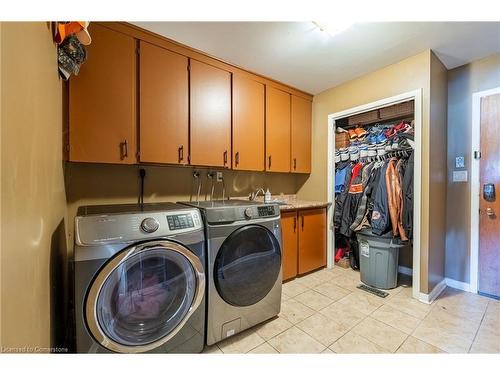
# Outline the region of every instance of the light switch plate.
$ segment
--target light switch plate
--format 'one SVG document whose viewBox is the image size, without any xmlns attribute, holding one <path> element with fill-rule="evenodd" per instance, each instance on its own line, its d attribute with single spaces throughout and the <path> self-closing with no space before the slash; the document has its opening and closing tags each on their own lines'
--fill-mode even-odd
<svg viewBox="0 0 500 375">
<path fill-rule="evenodd" d="M 466 170 L 462 170 L 460 171 L 453 171 L 453 182 L 467 182 L 468 178 L 468 174 Z"/>
<path fill-rule="evenodd" d="M 463 168 L 465 167 L 465 163 L 464 156 L 459 156 L 457 157 L 456 158 L 456 163 L 455 167 L 458 168 Z"/>
</svg>

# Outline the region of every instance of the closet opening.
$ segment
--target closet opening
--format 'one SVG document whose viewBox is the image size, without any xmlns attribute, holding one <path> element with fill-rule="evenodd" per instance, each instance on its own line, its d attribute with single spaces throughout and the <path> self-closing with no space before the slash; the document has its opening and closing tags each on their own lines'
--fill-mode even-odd
<svg viewBox="0 0 500 375">
<path fill-rule="evenodd" d="M 328 267 L 350 267 L 360 272 L 360 282 L 380 290 L 390 290 L 399 285 L 411 286 L 414 298 L 423 299 L 419 292 L 420 276 L 420 211 L 421 89 L 416 91 L 337 113 L 329 116 L 328 185 L 329 199 L 332 203 L 329 214 L 329 232 Z"/>
</svg>

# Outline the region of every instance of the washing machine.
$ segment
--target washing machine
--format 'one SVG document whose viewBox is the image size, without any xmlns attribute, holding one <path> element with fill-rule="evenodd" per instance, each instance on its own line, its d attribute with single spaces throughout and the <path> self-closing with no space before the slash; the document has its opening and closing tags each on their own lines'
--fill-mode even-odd
<svg viewBox="0 0 500 375">
<path fill-rule="evenodd" d="M 282 256 L 280 214 L 279 206 L 275 204 L 267 204 L 243 200 L 227 200 L 223 201 L 184 202 L 183 203 L 200 209 L 205 225 L 205 232 L 207 244 L 207 344 L 211 345 L 275 316 L 280 312 L 282 281 Z"/>
<path fill-rule="evenodd" d="M 206 287 L 205 266 L 205 236 L 200 213 L 197 209 L 170 203 L 159 204 L 95 206 L 80 207 L 75 218 L 74 282 L 75 292 L 76 351 L 80 353 L 112 352 L 119 353 L 138 353 L 147 352 L 170 353 L 197 353 L 203 350 L 205 338 L 205 291 Z"/>
</svg>

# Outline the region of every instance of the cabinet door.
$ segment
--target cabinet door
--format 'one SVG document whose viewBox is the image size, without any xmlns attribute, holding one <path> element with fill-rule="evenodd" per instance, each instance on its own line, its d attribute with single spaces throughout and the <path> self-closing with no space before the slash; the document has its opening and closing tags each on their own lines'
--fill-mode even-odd
<svg viewBox="0 0 500 375">
<path fill-rule="evenodd" d="M 148 162 L 178 164 L 186 164 L 188 151 L 188 101 L 189 97 L 188 80 L 188 58 L 178 54 L 141 41 L 140 48 L 140 162 Z"/>
<path fill-rule="evenodd" d="M 326 265 L 326 238 L 327 234 L 326 229 L 326 211 L 325 207 L 320 209 L 312 209 L 302 210 L 298 211 L 300 229 L 299 227 L 298 272 L 300 275 L 316 269 Z"/>
<path fill-rule="evenodd" d="M 292 172 L 299 173 L 311 173 L 311 141 L 312 103 L 308 100 L 292 95 L 291 98 L 291 164 L 290 168 Z"/>
<path fill-rule="evenodd" d="M 283 212 L 281 215 L 282 239 L 282 277 L 283 281 L 293 278 L 297 275 L 298 249 L 297 217 L 297 211 L 291 211 L 289 212 Z"/>
<path fill-rule="evenodd" d="M 132 164 L 136 162 L 136 41 L 131 37 L 96 24 L 91 24 L 90 31 L 92 38 L 92 44 L 87 47 L 87 60 L 82 66 L 78 76 L 73 76 L 69 83 L 69 134 L 70 150 L 69 155 L 70 161 L 108 163 Z"/>
<path fill-rule="evenodd" d="M 266 86 L 266 170 L 276 172 L 290 172 L 290 94 L 274 88 L 270 86 Z"/>
<path fill-rule="evenodd" d="M 233 143 L 232 147 L 233 157 L 233 169 L 243 170 L 264 171 L 264 132 L 265 110 L 265 94 L 264 85 L 251 79 L 237 75 L 233 75 Z"/>
<path fill-rule="evenodd" d="M 191 164 L 205 166 L 230 167 L 231 125 L 231 73 L 195 60 L 190 60 L 190 136 L 191 146 L 190 150 Z"/>
</svg>

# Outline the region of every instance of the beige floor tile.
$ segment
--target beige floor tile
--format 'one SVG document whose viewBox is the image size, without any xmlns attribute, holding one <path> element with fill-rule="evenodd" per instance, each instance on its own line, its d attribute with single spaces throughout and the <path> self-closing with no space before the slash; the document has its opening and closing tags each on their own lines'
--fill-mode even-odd
<svg viewBox="0 0 500 375">
<path fill-rule="evenodd" d="M 335 301 L 314 290 L 310 290 L 295 297 L 294 299 L 315 310 L 318 311 L 326 307 Z"/>
<path fill-rule="evenodd" d="M 344 329 L 348 330 L 357 324 L 367 316 L 355 308 L 348 305 L 342 304 L 336 302 L 319 311 L 319 312 L 334 321 L 338 324 Z"/>
<path fill-rule="evenodd" d="M 293 297 L 289 296 L 282 292 L 281 299 L 283 301 L 285 301 Z"/>
<path fill-rule="evenodd" d="M 409 336 L 405 341 L 399 348 L 396 353 L 419 354 L 425 354 L 442 353 L 446 353 L 434 346 L 433 346 L 415 338 L 413 336 Z"/>
<path fill-rule="evenodd" d="M 283 284 L 282 287 L 282 293 L 290 297 L 294 297 L 309 290 L 309 288 L 304 285 L 305 284 L 299 283 L 297 279 L 294 279 Z"/>
<path fill-rule="evenodd" d="M 254 329 L 263 339 L 267 341 L 273 337 L 281 333 L 291 327 L 293 323 L 291 323 L 281 316 L 278 316 L 277 318 L 270 320 L 259 325 Z"/>
<path fill-rule="evenodd" d="M 468 352 L 474 337 L 479 327 L 479 322 L 465 320 L 449 313 L 437 306 L 431 310 L 431 311 L 415 330 L 412 335 L 418 339 L 435 346 L 442 350 L 452 353 L 464 353 Z"/>
<path fill-rule="evenodd" d="M 279 354 L 279 352 L 266 342 L 262 344 L 250 351 L 249 354 Z"/>
<path fill-rule="evenodd" d="M 309 288 L 312 288 L 325 282 L 325 281 L 315 275 L 315 273 L 313 273 L 300 277 L 297 278 L 296 281 L 301 284 Z"/>
<path fill-rule="evenodd" d="M 464 319 L 470 320 L 481 321 L 488 306 L 488 299 L 484 297 L 474 294 L 465 292 L 450 288 L 447 288 L 436 300 L 436 305 L 450 313 Z"/>
<path fill-rule="evenodd" d="M 219 348 L 225 353 L 230 353 L 237 354 L 246 353 L 260 345 L 266 341 L 262 338 L 256 333 L 254 329 L 250 329 L 236 335 L 222 341 L 218 343 Z"/>
<path fill-rule="evenodd" d="M 332 349 L 326 348 L 325 350 L 320 353 L 323 354 L 334 354 L 336 353 L 331 350 Z"/>
<path fill-rule="evenodd" d="M 413 332 L 420 322 L 420 320 L 412 316 L 398 310 L 392 307 L 387 305 L 383 305 L 370 315 L 371 317 L 382 322 L 407 334 L 411 334 Z"/>
<path fill-rule="evenodd" d="M 500 302 L 492 300 L 489 303 L 482 322 L 480 326 L 485 327 L 495 332 L 500 333 Z"/>
<path fill-rule="evenodd" d="M 332 272 L 332 270 L 324 268 L 324 269 L 318 271 L 313 273 L 313 274 L 316 278 L 321 280 L 323 283 L 331 281 L 332 279 L 336 277 L 336 274 Z"/>
<path fill-rule="evenodd" d="M 356 279 L 353 277 L 355 275 L 349 276 L 347 276 L 343 275 L 345 276 L 340 276 L 333 279 L 332 282 L 336 284 L 338 286 L 344 289 L 346 289 L 352 291 L 358 291 L 357 286 L 361 283 L 359 279 L 360 278 Z"/>
<path fill-rule="evenodd" d="M 354 308 L 366 315 L 368 315 L 375 311 L 378 308 L 383 305 L 382 298 L 375 296 L 373 296 L 366 292 L 358 291 L 352 293 L 338 301 L 337 303 L 344 304 Z"/>
<path fill-rule="evenodd" d="M 330 348 L 330 349 L 336 353 L 343 354 L 356 354 L 379 353 L 387 353 L 388 351 L 365 338 L 350 331 L 345 335 L 335 342 Z"/>
<path fill-rule="evenodd" d="M 496 330 L 492 330 L 488 328 L 481 326 L 471 347 L 470 352 L 473 353 L 493 353 L 500 354 L 500 331 Z"/>
<path fill-rule="evenodd" d="M 223 354 L 223 353 L 220 349 L 215 343 L 214 345 L 208 346 L 205 347 L 202 353 L 205 354 Z"/>
<path fill-rule="evenodd" d="M 297 301 L 293 299 L 289 299 L 289 300 L 282 302 L 280 316 L 284 318 L 293 324 L 296 324 L 310 316 L 316 312 L 314 310 Z"/>
<path fill-rule="evenodd" d="M 411 297 L 411 291 L 402 290 L 401 292 L 386 301 L 385 304 L 419 319 L 425 318 L 430 311 L 432 306 L 419 301 Z"/>
<path fill-rule="evenodd" d="M 281 353 L 321 353 L 325 348 L 325 346 L 315 340 L 297 327 L 293 327 L 268 341 L 270 342 L 268 343 Z"/>
<path fill-rule="evenodd" d="M 328 297 L 334 301 L 340 300 L 342 298 L 353 292 L 350 290 L 344 289 L 340 287 L 336 284 L 332 282 L 329 282 L 318 285 L 312 289 Z"/>
<path fill-rule="evenodd" d="M 297 327 L 305 332 L 319 342 L 325 345 L 325 346 L 329 346 L 346 333 L 347 333 L 347 329 L 346 329 L 331 319 L 319 313 L 317 313 L 297 324 Z"/>
<path fill-rule="evenodd" d="M 368 317 L 352 329 L 352 332 L 362 336 L 381 347 L 391 352 L 395 352 L 406 339 L 408 335 L 401 331 L 389 326 L 370 317 Z"/>
</svg>

